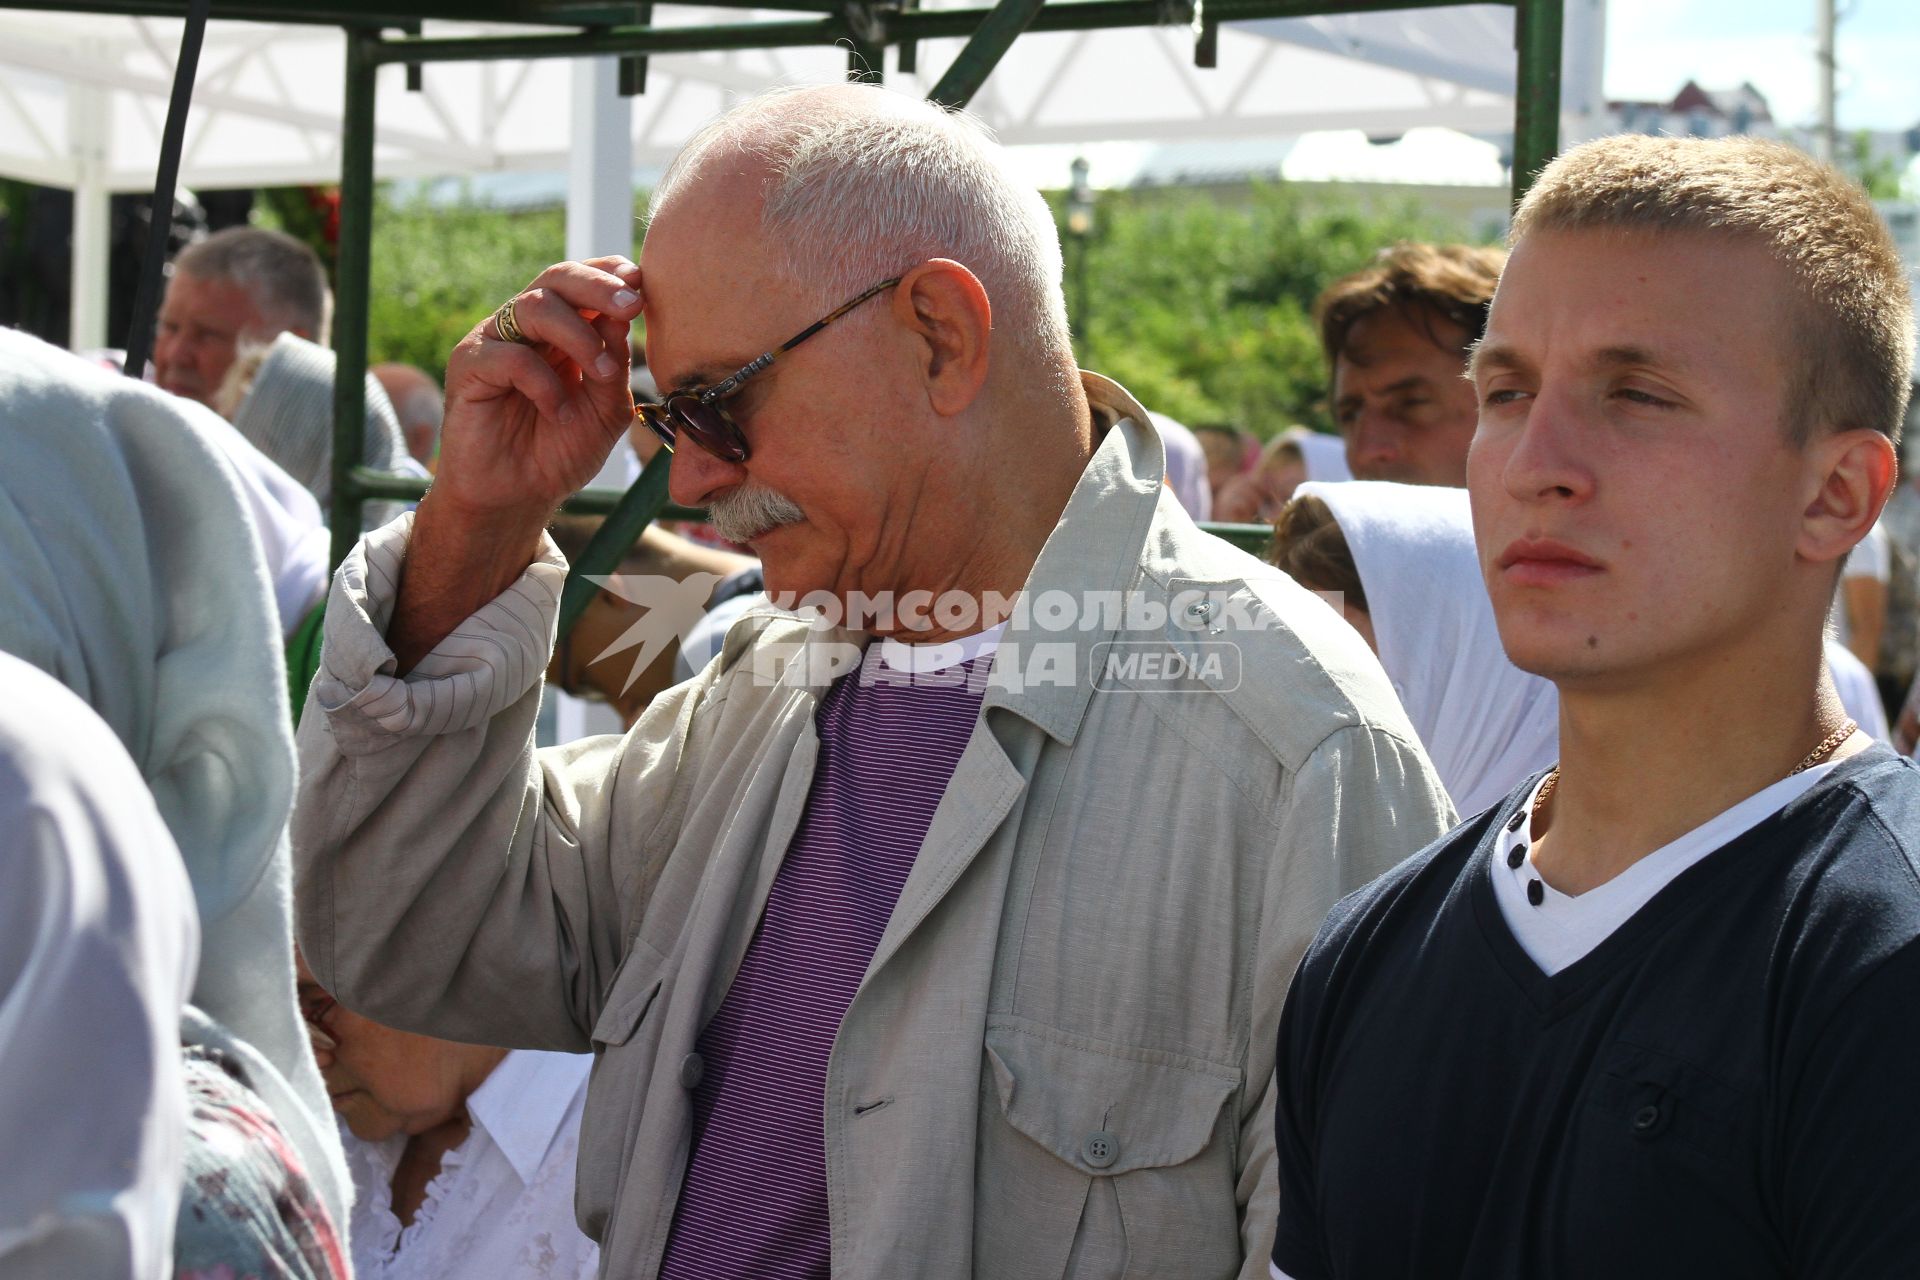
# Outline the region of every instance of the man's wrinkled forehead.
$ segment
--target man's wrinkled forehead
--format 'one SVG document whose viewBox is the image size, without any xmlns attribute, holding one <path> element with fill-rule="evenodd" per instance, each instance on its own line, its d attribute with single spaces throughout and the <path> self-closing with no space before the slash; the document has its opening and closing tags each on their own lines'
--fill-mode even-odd
<svg viewBox="0 0 1920 1280">
<path fill-rule="evenodd" d="M 726 375 L 784 335 L 767 338 L 769 313 L 783 313 L 796 290 L 784 277 L 779 250 L 762 233 L 765 173 L 749 155 L 707 156 L 696 173 L 688 176 L 655 214 L 646 231 L 641 257 L 649 365 L 662 389 L 713 380 L 700 374 Z"/>
<path fill-rule="evenodd" d="M 1473 336 L 1465 327 L 1430 306 L 1416 301 L 1388 303 L 1355 320 L 1337 354 L 1336 367 L 1343 365 L 1364 369 L 1410 357 L 1423 358 L 1436 351 L 1448 357 L 1457 357 L 1463 362 Z"/>
</svg>

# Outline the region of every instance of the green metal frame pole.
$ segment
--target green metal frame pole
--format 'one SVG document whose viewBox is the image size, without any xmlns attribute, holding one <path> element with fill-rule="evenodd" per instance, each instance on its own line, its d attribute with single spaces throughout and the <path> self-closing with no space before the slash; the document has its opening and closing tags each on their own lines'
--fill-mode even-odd
<svg viewBox="0 0 1920 1280">
<path fill-rule="evenodd" d="M 369 334 L 371 244 L 374 209 L 374 152 L 378 37 L 349 29 L 342 139 L 341 209 L 333 345 L 336 361 L 334 396 L 334 438 L 332 454 L 331 563 L 337 568 L 360 536 L 364 490 L 355 472 L 363 460 L 366 406 L 365 380 Z"/>
<path fill-rule="evenodd" d="M 1248 523 L 1199 522 L 1198 528 L 1224 540 L 1250 554 L 1264 558 L 1273 540 L 1273 527 L 1266 524 Z"/>
<path fill-rule="evenodd" d="M 1192 3 L 1169 3 L 1165 0 L 1072 0 L 1044 4 L 1025 29 L 1034 33 L 1113 29 L 1191 23 Z M 1207 0 L 1204 11 L 1206 21 L 1226 22 L 1284 17 L 1314 17 L 1333 11 L 1341 14 L 1456 7 L 1468 0 Z M 886 19 L 891 41 L 970 37 L 996 9 L 990 8 L 901 10 Z"/>
<path fill-rule="evenodd" d="M 568 514 L 611 516 L 625 504 L 642 500 L 662 502 L 650 518 L 701 522 L 707 519 L 706 511 L 665 501 L 667 468 L 663 455 L 656 455 L 655 463 L 642 473 L 635 487 L 658 484 L 636 498 L 635 491 L 601 487 L 581 489 L 564 502 L 561 509 Z M 364 498 L 376 500 L 419 501 L 429 482 L 361 467 L 356 474 Z M 1198 527 L 1258 555 L 1271 539 L 1272 529 L 1266 524 L 1203 522 Z M 573 567 L 580 572 L 601 572 L 583 567 L 592 556 L 583 554 L 581 565 Z M 633 527 L 630 512 L 623 519 L 632 527 L 644 528 L 645 520 Z M 651 478 L 655 464 L 660 468 L 657 481 Z M 594 551 L 594 540 L 590 540 L 587 552 Z M 623 558 L 630 541 L 617 558 Z"/>
<path fill-rule="evenodd" d="M 429 486 L 429 482 L 412 477 L 383 472 L 369 467 L 360 467 L 355 474 L 364 500 L 390 500 L 404 502 L 418 502 Z M 608 515 L 616 509 L 629 491 L 610 487 L 589 487 L 577 491 L 560 505 L 563 512 L 579 515 Z M 657 513 L 657 518 L 705 522 L 709 515 L 704 509 L 684 507 L 666 501 Z"/>
<path fill-rule="evenodd" d="M 825 45 L 853 38 L 848 21 L 836 15 L 811 18 L 663 28 L 616 27 L 590 33 L 393 39 L 376 43 L 373 56 L 380 62 L 444 62 L 644 54 L 683 53 Z"/>
<path fill-rule="evenodd" d="M 1512 202 L 1516 208 L 1533 181 L 1559 151 L 1564 13 L 1563 0 L 1515 0 L 1515 35 L 1518 54 L 1515 95 L 1515 125 L 1512 168 Z"/>
<path fill-rule="evenodd" d="M 571 565 L 562 591 L 558 620 L 558 635 L 567 635 L 593 597 L 597 585 L 590 578 L 612 574 L 667 503 L 670 454 L 663 448 L 643 469 L 641 474 L 608 514 L 583 549 L 578 563 Z"/>
<path fill-rule="evenodd" d="M 945 107 L 958 108 L 966 106 L 1016 39 L 1028 28 L 1044 7 L 1045 0 L 1000 0 L 981 21 L 969 40 L 928 95 L 929 99 Z"/>
<path fill-rule="evenodd" d="M 848 80 L 853 83 L 874 84 L 884 84 L 884 73 L 886 44 L 867 41 L 854 36 L 844 42 L 848 52 Z"/>
</svg>

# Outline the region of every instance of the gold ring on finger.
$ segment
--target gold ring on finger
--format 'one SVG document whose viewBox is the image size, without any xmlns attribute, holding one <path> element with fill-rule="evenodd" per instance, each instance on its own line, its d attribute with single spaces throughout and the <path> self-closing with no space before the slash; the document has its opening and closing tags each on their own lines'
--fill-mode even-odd
<svg viewBox="0 0 1920 1280">
<path fill-rule="evenodd" d="M 515 312 L 517 295 L 504 302 L 496 311 L 493 317 L 496 328 L 502 340 L 513 343 L 525 344 L 527 340 L 517 323 Z"/>
</svg>

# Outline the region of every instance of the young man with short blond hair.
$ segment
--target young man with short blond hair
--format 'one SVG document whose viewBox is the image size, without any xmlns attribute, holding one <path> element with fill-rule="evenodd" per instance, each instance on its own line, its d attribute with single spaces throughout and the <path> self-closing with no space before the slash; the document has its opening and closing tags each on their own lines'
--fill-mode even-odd
<svg viewBox="0 0 1920 1280">
<path fill-rule="evenodd" d="M 1920 1111 L 1910 1100 L 1920 1069 L 1920 886 L 1914 842 L 1920 791 L 1913 765 L 1862 736 L 1844 716 L 1822 662 L 1822 625 L 1841 565 L 1888 499 L 1915 338 L 1906 273 L 1870 202 L 1834 172 L 1779 144 L 1630 137 L 1588 143 L 1550 165 L 1516 217 L 1512 254 L 1471 367 L 1480 419 L 1467 470 L 1481 558 L 1508 656 L 1559 686 L 1561 763 L 1334 910 L 1299 971 L 1279 1033 L 1277 1142 L 1282 1204 L 1272 1269 L 1290 1280 L 1385 1277 L 1884 1277 L 1913 1274 L 1920 1252 Z"/>
</svg>

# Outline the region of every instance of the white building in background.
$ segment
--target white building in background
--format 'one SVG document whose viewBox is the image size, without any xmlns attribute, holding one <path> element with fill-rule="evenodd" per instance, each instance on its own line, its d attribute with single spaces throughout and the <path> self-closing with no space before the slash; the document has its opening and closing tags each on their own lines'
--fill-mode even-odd
<svg viewBox="0 0 1920 1280">
<path fill-rule="evenodd" d="M 1712 138 L 1732 135 L 1781 136 L 1765 96 L 1749 82 L 1726 90 L 1706 90 L 1690 79 L 1672 99 L 1665 102 L 1621 100 L 1608 102 L 1610 132 L 1617 132 Z"/>
<path fill-rule="evenodd" d="M 1618 100 L 1608 102 L 1609 131 L 1700 137 L 1743 135 L 1784 139 L 1811 151 L 1815 147 L 1814 131 L 1805 127 L 1778 123 L 1765 96 L 1749 82 L 1730 89 L 1707 89 L 1690 79 L 1671 100 L 1665 102 Z M 1907 171 L 1920 153 L 1920 124 L 1905 130 L 1841 130 L 1839 152 L 1844 157 L 1852 157 L 1855 142 L 1864 142 L 1867 163 L 1892 165 L 1898 171 Z"/>
</svg>

